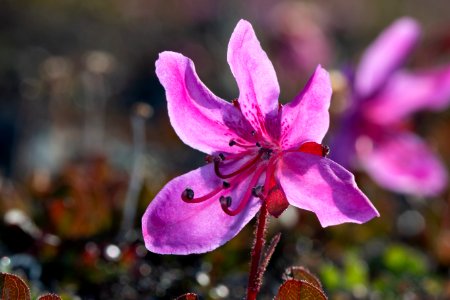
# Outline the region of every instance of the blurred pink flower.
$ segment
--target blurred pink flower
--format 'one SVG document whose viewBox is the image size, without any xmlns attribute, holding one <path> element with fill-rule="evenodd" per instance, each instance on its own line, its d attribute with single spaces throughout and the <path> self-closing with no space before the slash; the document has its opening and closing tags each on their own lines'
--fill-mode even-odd
<svg viewBox="0 0 450 300">
<path fill-rule="evenodd" d="M 234 237 L 255 215 L 264 200 L 271 215 L 278 217 L 289 204 L 314 212 L 323 226 L 335 225 L 346 222 L 363 223 L 379 214 L 363 193 L 357 188 L 353 175 L 339 165 L 324 157 L 328 149 L 320 144 L 330 124 L 328 111 L 331 93 L 329 74 L 319 66 L 304 89 L 288 104 L 283 107 L 278 103 L 279 87 L 274 69 L 266 54 L 261 47 L 249 22 L 241 20 L 235 29 L 228 46 L 228 61 L 240 91 L 239 99 L 231 103 L 217 97 L 199 80 L 191 60 L 178 53 L 162 52 L 156 64 L 156 72 L 166 91 L 170 121 L 177 134 L 188 145 L 207 154 L 207 165 L 173 179 L 159 192 L 147 208 L 142 220 L 142 226 L 146 247 L 151 251 L 163 254 L 187 254 L 211 251 Z"/>
<path fill-rule="evenodd" d="M 285 72 L 289 70 L 289 77 L 298 79 L 299 72 L 303 72 L 310 73 L 319 62 L 323 65 L 328 65 L 332 60 L 334 51 L 331 40 L 327 33 L 329 20 L 327 15 L 320 5 L 314 2 L 281 2 L 275 1 L 272 9 L 270 17 L 265 23 L 267 28 L 276 42 L 274 46 L 274 52 L 283 67 Z"/>
<path fill-rule="evenodd" d="M 420 27 L 413 19 L 405 17 L 396 21 L 389 27 L 371 44 L 363 55 L 354 77 L 351 102 L 344 116 L 341 129 L 334 139 L 332 156 L 346 167 L 356 163 L 366 170 L 379 185 L 396 192 L 426 196 L 438 194 L 446 187 L 447 175 L 445 168 L 421 138 L 408 129 L 407 119 L 411 114 L 420 110 L 439 110 L 448 106 L 450 101 L 450 66 L 427 70 L 411 72 L 399 68 L 405 61 L 420 35 Z"/>
</svg>

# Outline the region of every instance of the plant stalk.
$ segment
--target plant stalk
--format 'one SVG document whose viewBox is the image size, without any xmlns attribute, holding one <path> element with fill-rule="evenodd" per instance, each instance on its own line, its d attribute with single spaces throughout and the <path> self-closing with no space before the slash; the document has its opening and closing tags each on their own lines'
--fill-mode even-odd
<svg viewBox="0 0 450 300">
<path fill-rule="evenodd" d="M 255 233 L 256 233 L 251 255 L 250 271 L 248 283 L 247 294 L 247 300 L 255 300 L 259 292 L 261 286 L 262 280 L 262 274 L 259 274 L 259 267 L 261 259 L 262 251 L 264 246 L 265 240 L 266 228 L 268 217 L 268 212 L 267 207 L 265 201 L 263 201 L 258 217 Z"/>
</svg>

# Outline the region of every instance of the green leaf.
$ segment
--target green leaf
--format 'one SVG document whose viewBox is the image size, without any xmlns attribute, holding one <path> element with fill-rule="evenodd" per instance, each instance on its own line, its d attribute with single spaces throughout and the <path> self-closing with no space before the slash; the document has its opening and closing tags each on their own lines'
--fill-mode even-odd
<svg viewBox="0 0 450 300">
<path fill-rule="evenodd" d="M 383 261 L 387 268 L 396 274 L 413 275 L 419 276 L 427 274 L 427 263 L 424 257 L 419 253 L 407 247 L 400 245 L 392 245 L 386 249 L 383 257 Z"/>
<path fill-rule="evenodd" d="M 337 267 L 330 263 L 326 263 L 321 267 L 320 272 L 320 276 L 326 288 L 330 290 L 334 290 L 338 288 L 342 285 L 341 281 L 343 276 L 340 271 Z"/>
<path fill-rule="evenodd" d="M 348 288 L 354 288 L 355 286 L 362 285 L 367 286 L 369 280 L 368 277 L 368 268 L 366 262 L 359 257 L 355 254 L 347 254 L 344 261 L 345 269 L 344 273 L 345 275 L 345 282 Z"/>
</svg>

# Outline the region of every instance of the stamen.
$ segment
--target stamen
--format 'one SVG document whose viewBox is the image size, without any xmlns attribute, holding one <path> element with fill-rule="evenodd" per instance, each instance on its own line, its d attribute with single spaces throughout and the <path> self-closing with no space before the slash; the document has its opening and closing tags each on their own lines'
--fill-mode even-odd
<svg viewBox="0 0 450 300">
<path fill-rule="evenodd" d="M 224 205 L 221 200 L 221 206 L 224 212 L 230 216 L 234 216 L 240 213 L 246 206 L 249 200 L 253 189 L 250 187 L 254 187 L 257 183 L 260 177 L 264 170 L 265 166 L 261 166 L 260 168 L 256 170 L 242 199 L 238 206 L 235 210 L 230 210 L 228 206 Z"/>
<path fill-rule="evenodd" d="M 273 150 L 266 148 L 261 148 L 260 151 L 262 154 L 262 159 L 264 160 L 268 160 L 270 159 L 273 152 Z"/>
<path fill-rule="evenodd" d="M 206 155 L 205 158 L 205 162 L 208 163 L 212 163 L 214 160 L 214 156 L 210 155 Z"/>
<path fill-rule="evenodd" d="M 261 144 L 258 142 L 256 142 L 256 146 L 260 148 L 261 148 Z"/>
<path fill-rule="evenodd" d="M 226 179 L 234 176 L 246 170 L 252 166 L 260 160 L 262 153 L 263 152 L 259 151 L 258 155 L 253 158 L 253 159 L 249 161 L 237 170 L 229 174 L 222 174 L 219 168 L 219 165 L 220 161 L 216 160 L 214 160 L 214 166 L 215 172 L 218 177 L 222 179 Z"/>
<path fill-rule="evenodd" d="M 264 186 L 260 185 L 257 186 L 253 187 L 252 190 L 252 194 L 254 197 L 263 198 L 264 194 L 263 196 Z"/>
<path fill-rule="evenodd" d="M 221 153 L 220 152 L 219 157 L 223 162 L 225 159 L 225 157 L 223 153 Z"/>
<path fill-rule="evenodd" d="M 187 188 L 182 192 L 181 197 L 182 200 L 187 203 L 200 203 L 209 199 L 217 194 L 224 189 L 221 186 L 203 196 L 196 198 L 194 198 L 195 193 L 194 192 L 191 188 Z"/>
<path fill-rule="evenodd" d="M 250 150 L 246 150 L 246 151 L 234 154 L 227 154 L 226 156 L 224 155 L 222 160 L 226 161 L 238 159 L 245 157 L 246 157 L 250 154 L 254 152 L 255 151 Z"/>
<path fill-rule="evenodd" d="M 237 146 L 243 148 L 252 148 L 255 146 L 251 144 L 246 144 L 239 142 L 236 141 L 232 139 L 231 141 L 230 139 L 229 146 L 231 146 L 231 147 L 236 145 Z"/>
<path fill-rule="evenodd" d="M 256 166 L 251 166 L 245 170 L 237 176 L 230 181 L 223 181 L 222 184 L 212 191 L 208 193 L 203 196 L 196 198 L 194 198 L 195 194 L 193 189 L 187 188 L 182 192 L 181 197 L 184 202 L 189 203 L 198 203 L 203 202 L 213 197 L 225 189 L 230 187 L 235 184 L 242 181 L 245 177 L 252 173 L 256 168 Z M 220 160 L 217 156 L 216 158 L 215 156 L 216 160 Z"/>
<path fill-rule="evenodd" d="M 219 201 L 222 207 L 224 206 L 226 207 L 230 207 L 232 203 L 232 198 L 229 196 L 221 196 L 219 199 Z"/>
<path fill-rule="evenodd" d="M 191 200 L 194 198 L 194 191 L 192 189 L 188 188 L 187 188 L 183 191 L 182 196 L 182 198 L 186 199 Z"/>
</svg>

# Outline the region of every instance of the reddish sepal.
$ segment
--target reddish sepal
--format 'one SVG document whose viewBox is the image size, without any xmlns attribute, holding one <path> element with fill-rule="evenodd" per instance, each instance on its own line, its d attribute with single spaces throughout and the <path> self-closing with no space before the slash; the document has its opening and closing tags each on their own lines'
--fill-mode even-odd
<svg viewBox="0 0 450 300">
<path fill-rule="evenodd" d="M 284 192 L 281 187 L 276 181 L 272 173 L 269 184 L 269 189 L 266 198 L 267 207 L 269 214 L 277 218 L 286 210 L 289 205 L 286 197 Z"/>
<path fill-rule="evenodd" d="M 328 146 L 323 145 L 313 142 L 306 142 L 299 146 L 299 148 L 298 151 L 311 154 L 320 156 L 324 157 L 328 155 L 330 150 Z"/>
</svg>

